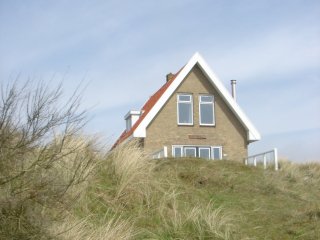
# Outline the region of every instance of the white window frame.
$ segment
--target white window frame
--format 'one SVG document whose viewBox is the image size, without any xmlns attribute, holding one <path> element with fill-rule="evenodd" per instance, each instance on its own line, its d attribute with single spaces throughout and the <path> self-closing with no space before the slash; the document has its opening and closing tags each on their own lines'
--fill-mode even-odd
<svg viewBox="0 0 320 240">
<path fill-rule="evenodd" d="M 172 156 L 175 157 L 176 157 L 175 154 L 175 150 L 176 148 L 180 148 L 181 154 L 180 158 L 181 157 L 183 157 L 184 156 L 183 147 L 184 146 L 174 145 L 172 147 Z"/>
<path fill-rule="evenodd" d="M 222 146 L 212 146 L 211 149 L 211 159 L 214 160 L 222 160 L 222 155 L 223 157 L 222 150 Z M 214 149 L 219 149 L 219 154 L 220 152 L 219 156 L 219 159 L 214 159 Z"/>
<path fill-rule="evenodd" d="M 210 153 L 210 160 L 222 160 L 223 154 L 223 147 L 218 145 L 219 146 L 201 145 L 172 145 L 172 149 L 171 151 L 172 157 L 175 157 L 174 149 L 176 148 L 180 148 L 181 150 L 182 156 L 180 157 L 186 157 L 185 150 L 187 148 L 195 148 L 196 150 L 196 157 L 201 157 L 200 154 L 200 149 L 206 148 L 204 149 L 209 149 Z M 219 159 L 214 159 L 214 149 L 215 149 L 218 148 L 219 150 Z M 198 152 L 197 150 L 198 148 Z"/>
<path fill-rule="evenodd" d="M 189 146 L 191 147 L 188 146 L 184 147 L 183 148 L 184 152 L 183 150 L 184 156 L 185 157 L 190 157 L 186 155 L 186 151 L 192 149 L 195 151 L 195 156 L 194 156 L 196 159 L 197 155 L 197 147 L 195 146 Z"/>
<path fill-rule="evenodd" d="M 212 159 L 211 155 L 212 155 L 211 151 L 212 153 L 211 147 L 198 147 L 199 154 L 199 158 L 203 158 L 201 156 L 201 150 L 205 149 L 209 151 L 209 159 L 208 160 Z"/>
<path fill-rule="evenodd" d="M 194 116 L 193 111 L 193 98 L 192 94 L 184 93 L 180 93 L 182 94 L 177 94 L 177 124 L 180 125 L 192 126 L 193 124 L 193 120 Z M 180 123 L 179 120 L 179 103 L 191 103 L 191 123 Z M 190 97 L 190 101 L 181 101 L 179 98 L 179 96 L 188 96 Z"/>
<path fill-rule="evenodd" d="M 213 95 L 199 95 L 199 125 L 202 126 L 215 126 L 215 108 L 214 106 L 215 100 Z M 212 124 L 204 123 L 201 122 L 201 104 L 212 104 L 213 116 L 213 122 Z M 212 102 L 202 102 L 201 99 L 203 97 L 212 97 Z"/>
</svg>

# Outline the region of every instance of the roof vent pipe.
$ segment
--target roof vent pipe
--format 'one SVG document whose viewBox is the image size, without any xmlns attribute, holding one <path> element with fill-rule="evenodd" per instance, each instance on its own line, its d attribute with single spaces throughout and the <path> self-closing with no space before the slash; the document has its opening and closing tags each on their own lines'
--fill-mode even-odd
<svg viewBox="0 0 320 240">
<path fill-rule="evenodd" d="M 236 102 L 236 80 L 231 80 L 231 87 L 232 89 L 231 90 L 232 96 Z"/>
</svg>

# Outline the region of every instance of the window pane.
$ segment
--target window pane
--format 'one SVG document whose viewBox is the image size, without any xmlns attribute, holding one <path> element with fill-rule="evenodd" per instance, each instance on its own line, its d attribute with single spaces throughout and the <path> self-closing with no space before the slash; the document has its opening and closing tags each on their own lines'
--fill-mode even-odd
<svg viewBox="0 0 320 240">
<path fill-rule="evenodd" d="M 192 110 L 191 103 L 179 103 L 179 123 L 187 123 L 191 124 L 192 122 Z"/>
<path fill-rule="evenodd" d="M 215 147 L 217 148 L 213 148 L 213 158 L 216 159 L 220 159 L 221 153 L 220 155 L 221 148 Z"/>
<path fill-rule="evenodd" d="M 200 158 L 209 159 L 210 159 L 210 148 L 200 148 L 199 150 Z"/>
<path fill-rule="evenodd" d="M 212 124 L 214 123 L 213 118 L 213 105 L 211 104 L 200 104 L 201 123 L 202 124 Z"/>
<path fill-rule="evenodd" d="M 188 157 L 196 157 L 196 149 L 194 148 L 185 148 L 185 156 Z"/>
<path fill-rule="evenodd" d="M 179 95 L 179 101 L 191 101 L 191 96 L 189 95 Z"/>
<path fill-rule="evenodd" d="M 175 147 L 174 150 L 174 157 L 182 157 L 182 148 L 180 147 Z"/>
<path fill-rule="evenodd" d="M 213 96 L 201 96 L 200 99 L 201 97 L 201 102 L 213 102 Z"/>
</svg>

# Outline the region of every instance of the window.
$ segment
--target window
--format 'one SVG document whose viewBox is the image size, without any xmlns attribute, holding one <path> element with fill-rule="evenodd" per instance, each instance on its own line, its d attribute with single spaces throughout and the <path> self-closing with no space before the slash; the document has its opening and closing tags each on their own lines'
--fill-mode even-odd
<svg viewBox="0 0 320 240">
<path fill-rule="evenodd" d="M 196 148 L 194 147 L 185 147 L 184 149 L 185 153 L 185 157 L 195 157 L 197 156 L 196 152 Z"/>
<path fill-rule="evenodd" d="M 184 94 L 180 94 L 177 96 L 177 100 L 178 124 L 181 125 L 193 125 L 193 109 L 192 104 L 193 106 L 192 99 L 192 95 Z"/>
<path fill-rule="evenodd" d="M 212 153 L 213 159 L 222 159 L 222 147 L 212 147 Z"/>
<path fill-rule="evenodd" d="M 214 115 L 214 96 L 204 95 L 203 96 L 199 96 L 199 117 L 200 125 L 205 125 L 212 126 L 215 124 Z"/>
<path fill-rule="evenodd" d="M 203 146 L 183 145 L 173 145 L 172 148 L 172 156 L 177 158 L 180 157 L 197 157 L 205 159 L 213 159 L 217 160 L 218 159 L 222 159 L 222 147 L 220 146 Z"/>
<path fill-rule="evenodd" d="M 182 147 L 173 147 L 173 157 L 182 157 L 183 155 L 182 151 Z"/>
<path fill-rule="evenodd" d="M 199 147 L 199 157 L 202 158 L 206 159 L 210 159 L 210 148 L 208 147 L 204 147 L 206 148 L 202 147 Z"/>
</svg>

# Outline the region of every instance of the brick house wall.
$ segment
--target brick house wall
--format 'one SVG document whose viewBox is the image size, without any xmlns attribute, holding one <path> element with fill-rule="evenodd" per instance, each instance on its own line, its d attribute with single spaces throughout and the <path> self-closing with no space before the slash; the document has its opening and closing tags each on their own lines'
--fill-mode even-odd
<svg viewBox="0 0 320 240">
<path fill-rule="evenodd" d="M 247 131 L 233 113 L 197 65 L 195 65 L 174 93 L 154 118 L 147 128 L 146 132 L 146 136 L 143 144 L 146 151 L 150 154 L 166 146 L 168 147 L 168 156 L 171 157 L 172 145 L 195 145 L 222 146 L 223 155 L 223 159 L 241 161 L 247 156 Z M 177 123 L 177 93 L 188 93 L 193 95 L 193 126 L 179 126 Z M 214 107 L 215 111 L 215 126 L 199 126 L 199 95 L 209 94 L 214 96 L 215 103 Z"/>
</svg>

